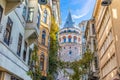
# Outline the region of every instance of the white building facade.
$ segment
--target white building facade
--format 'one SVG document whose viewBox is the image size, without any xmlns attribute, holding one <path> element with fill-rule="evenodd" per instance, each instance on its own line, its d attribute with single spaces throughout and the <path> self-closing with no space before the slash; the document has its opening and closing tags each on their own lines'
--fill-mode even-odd
<svg viewBox="0 0 120 80">
<path fill-rule="evenodd" d="M 29 63 L 30 59 L 31 51 L 30 45 L 36 40 L 39 34 L 39 28 L 40 22 L 39 24 L 40 14 L 40 7 L 38 3 L 38 0 L 24 0 L 22 3 L 21 0 L 12 0 L 14 1 L 8 0 L 0 0 L 0 80 L 32 80 L 30 76 L 27 75 L 27 73 L 29 69 Z"/>
</svg>

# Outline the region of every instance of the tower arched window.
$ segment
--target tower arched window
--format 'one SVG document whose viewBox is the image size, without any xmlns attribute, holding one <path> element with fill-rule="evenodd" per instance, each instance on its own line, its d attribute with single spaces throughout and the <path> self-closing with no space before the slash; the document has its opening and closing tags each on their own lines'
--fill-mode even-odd
<svg viewBox="0 0 120 80">
<path fill-rule="evenodd" d="M 64 44 L 66 41 L 66 37 L 64 35 L 63 40 Z"/>
<path fill-rule="evenodd" d="M 46 38 L 45 40 L 46 36 L 46 32 L 44 30 L 42 33 L 42 44 L 45 45 L 45 44 Z"/>
<path fill-rule="evenodd" d="M 44 54 L 41 54 L 40 59 L 40 68 L 43 72 L 44 68 L 44 60 L 45 62 L 44 58 L 45 60 Z"/>
<path fill-rule="evenodd" d="M 69 51 L 70 56 L 72 53 L 72 51 Z"/>
<path fill-rule="evenodd" d="M 74 41 L 76 44 L 77 41 L 77 37 L 75 35 L 74 37 Z"/>
<path fill-rule="evenodd" d="M 72 37 L 70 36 L 68 36 L 68 42 L 70 43 L 72 41 Z"/>
<path fill-rule="evenodd" d="M 78 42 L 80 42 L 80 38 L 79 37 Z"/>
<path fill-rule="evenodd" d="M 46 9 L 44 12 L 43 18 L 43 22 L 46 23 L 47 23 L 47 16 L 48 14 Z"/>
</svg>

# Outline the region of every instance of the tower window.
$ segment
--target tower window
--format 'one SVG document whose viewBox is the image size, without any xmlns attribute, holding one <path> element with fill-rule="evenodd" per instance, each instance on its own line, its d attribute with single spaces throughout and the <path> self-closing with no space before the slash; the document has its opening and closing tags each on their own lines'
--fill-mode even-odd
<svg viewBox="0 0 120 80">
<path fill-rule="evenodd" d="M 72 37 L 70 36 L 68 36 L 68 42 L 70 43 L 72 39 Z"/>
<path fill-rule="evenodd" d="M 69 51 L 70 56 L 72 53 L 72 51 Z"/>
<path fill-rule="evenodd" d="M 77 41 L 77 37 L 75 35 L 74 37 L 74 41 L 76 44 Z"/>
</svg>

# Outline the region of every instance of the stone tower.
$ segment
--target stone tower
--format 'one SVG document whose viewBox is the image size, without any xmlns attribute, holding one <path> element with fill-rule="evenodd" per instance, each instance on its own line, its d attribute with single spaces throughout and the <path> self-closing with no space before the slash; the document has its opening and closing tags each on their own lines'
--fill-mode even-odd
<svg viewBox="0 0 120 80">
<path fill-rule="evenodd" d="M 81 39 L 82 35 L 81 37 L 81 32 L 79 28 L 75 27 L 74 23 L 71 16 L 71 13 L 69 12 L 65 23 L 63 28 L 59 31 L 59 42 L 61 49 L 59 51 L 58 56 L 59 54 L 59 58 L 61 61 L 68 62 L 73 62 L 79 60 L 81 58 L 82 48 L 81 42 L 82 40 Z M 62 74 L 58 76 L 58 80 L 70 80 L 66 78 L 69 76 L 65 77 L 64 74 Z"/>
</svg>

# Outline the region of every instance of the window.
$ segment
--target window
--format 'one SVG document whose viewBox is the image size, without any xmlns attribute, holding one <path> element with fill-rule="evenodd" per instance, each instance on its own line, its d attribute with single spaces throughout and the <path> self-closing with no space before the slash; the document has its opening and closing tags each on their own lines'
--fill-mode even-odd
<svg viewBox="0 0 120 80">
<path fill-rule="evenodd" d="M 21 34 L 19 34 L 19 37 L 17 50 L 17 55 L 20 56 L 21 49 L 22 43 L 22 38 L 23 38 Z"/>
<path fill-rule="evenodd" d="M 95 66 L 96 71 L 98 68 L 98 61 L 97 57 L 94 58 Z"/>
<path fill-rule="evenodd" d="M 43 53 L 40 57 L 40 69 L 43 70 L 44 70 L 44 55 Z"/>
<path fill-rule="evenodd" d="M 22 15 L 25 20 L 26 18 L 26 6 L 24 6 Z"/>
<path fill-rule="evenodd" d="M 70 30 L 68 30 L 68 32 L 73 32 Z"/>
<path fill-rule="evenodd" d="M 47 10 L 45 10 L 44 13 L 43 18 L 43 22 L 46 23 L 47 23 Z"/>
<path fill-rule="evenodd" d="M 34 11 L 34 7 L 29 7 L 28 9 L 28 13 L 27 22 L 33 22 Z"/>
<path fill-rule="evenodd" d="M 19 78 L 18 77 L 12 76 L 11 76 L 11 80 L 24 80 Z"/>
<path fill-rule="evenodd" d="M 3 11 L 3 9 L 0 4 L 0 22 L 1 22 Z"/>
<path fill-rule="evenodd" d="M 74 42 L 77 42 L 77 38 L 78 37 L 74 36 Z"/>
<path fill-rule="evenodd" d="M 72 53 L 72 51 L 69 51 L 70 56 Z"/>
<path fill-rule="evenodd" d="M 11 32 L 13 24 L 12 20 L 8 17 L 7 25 L 6 26 L 6 30 L 4 34 L 4 41 L 8 46 L 10 42 L 10 40 Z"/>
<path fill-rule="evenodd" d="M 75 49 L 77 49 L 76 46 Z"/>
<path fill-rule="evenodd" d="M 40 23 L 40 11 L 38 10 L 37 22 L 37 26 L 39 29 Z"/>
<path fill-rule="evenodd" d="M 28 63 L 29 66 L 30 64 L 30 62 L 32 50 L 30 47 L 29 52 Z"/>
<path fill-rule="evenodd" d="M 71 42 L 72 37 L 70 36 L 68 36 L 68 42 Z"/>
<path fill-rule="evenodd" d="M 95 34 L 95 27 L 93 23 L 92 26 L 92 33 Z"/>
<path fill-rule="evenodd" d="M 26 57 L 27 49 L 27 43 L 25 41 L 24 47 L 23 58 L 24 61 L 26 61 Z"/>
<path fill-rule="evenodd" d="M 65 44 L 66 41 L 66 37 L 63 38 Z"/>
<path fill-rule="evenodd" d="M 45 45 L 45 42 L 46 38 L 45 40 L 46 36 L 46 32 L 44 30 L 42 33 L 42 44 Z"/>
</svg>

